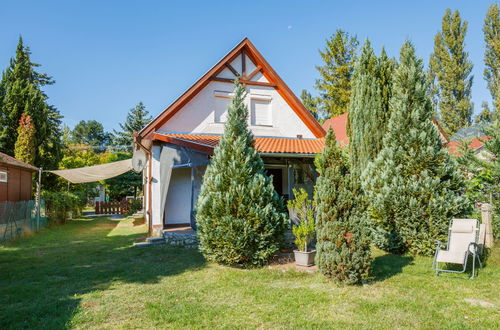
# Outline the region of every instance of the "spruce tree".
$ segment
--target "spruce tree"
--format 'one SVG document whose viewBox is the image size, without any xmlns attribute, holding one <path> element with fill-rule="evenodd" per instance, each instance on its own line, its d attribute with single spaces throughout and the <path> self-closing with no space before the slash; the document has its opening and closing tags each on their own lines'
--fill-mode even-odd
<svg viewBox="0 0 500 330">
<path fill-rule="evenodd" d="M 409 252 L 417 254 L 430 255 L 435 251 L 434 240 L 445 239 L 450 219 L 459 215 L 470 208 L 470 203 L 464 195 L 464 185 L 456 164 L 442 144 L 437 130 L 432 121 L 433 109 L 430 98 L 427 93 L 427 87 L 421 59 L 416 57 L 413 45 L 407 40 L 401 50 L 399 67 L 394 71 L 392 95 L 390 106 L 391 115 L 384 140 L 383 147 L 374 162 L 370 163 L 362 178 L 364 190 L 370 202 L 369 209 L 372 219 L 376 224 L 382 239 L 375 242 L 379 247 L 392 252 Z"/>
<path fill-rule="evenodd" d="M 142 102 L 139 102 L 135 107 L 131 109 L 127 115 L 125 122 L 122 124 L 120 123 L 121 131 L 114 131 L 115 137 L 113 141 L 113 144 L 118 147 L 123 147 L 129 151 L 132 149 L 133 141 L 133 133 L 142 130 L 146 125 L 150 123 L 152 119 L 149 114 Z"/>
<path fill-rule="evenodd" d="M 431 82 L 436 85 L 430 89 L 436 95 L 439 112 L 444 129 L 450 136 L 461 128 L 469 126 L 471 122 L 471 118 L 473 110 L 473 105 L 471 101 L 471 90 L 473 79 L 471 73 L 473 66 L 465 49 L 465 37 L 467 30 L 467 21 L 462 21 L 458 11 L 452 12 L 448 8 L 442 20 L 442 30 L 435 35 L 434 45 L 434 49 L 430 59 L 430 70 Z"/>
<path fill-rule="evenodd" d="M 30 61 L 30 49 L 24 45 L 21 37 L 16 50 L 16 56 L 11 59 L 9 67 L 4 71 L 0 85 L 0 151 L 14 156 L 14 149 L 18 134 L 17 130 L 20 118 L 23 113 L 30 116 L 37 133 L 35 137 L 35 166 L 46 168 L 57 168 L 57 163 L 62 158 L 61 130 L 60 132 L 61 117 L 59 113 L 54 107 L 47 104 L 47 97 L 42 90 L 42 86 L 53 84 L 53 80 L 48 76 L 35 70 L 39 65 Z"/>
<path fill-rule="evenodd" d="M 361 195 L 360 187 L 350 170 L 349 159 L 345 153 L 336 143 L 335 135 L 330 127 L 325 140 L 325 146 L 323 152 L 316 157 L 315 162 L 319 177 L 315 188 L 317 253 L 316 262 L 321 273 L 326 276 L 348 284 L 354 284 L 359 283 L 367 277 L 369 272 L 371 263 L 369 234 L 364 210 L 359 208 L 358 200 Z"/>
<path fill-rule="evenodd" d="M 496 3 L 490 5 L 485 20 L 483 30 L 486 49 L 485 50 L 484 60 L 486 68 L 484 70 L 484 77 L 487 82 L 497 114 L 500 118 L 500 12 L 498 4 Z"/>
<path fill-rule="evenodd" d="M 205 173 L 196 208 L 196 217 L 201 251 L 207 259 L 221 264 L 247 266 L 264 264 L 279 248 L 283 233 L 289 225 L 283 202 L 274 189 L 271 178 L 266 176 L 263 162 L 254 147 L 254 140 L 247 123 L 248 110 L 244 102 L 246 91 L 240 83 L 236 83 L 234 96 L 229 106 L 227 120 L 223 134 Z"/>
<path fill-rule="evenodd" d="M 36 129 L 33 124 L 30 115 L 22 114 L 19 122 L 19 126 L 17 131 L 18 135 L 15 145 L 15 158 L 28 164 L 33 165 L 35 160 L 35 139 Z"/>
<path fill-rule="evenodd" d="M 351 93 L 351 80 L 354 69 L 356 55 L 358 44 L 357 38 L 342 30 L 337 30 L 326 42 L 326 46 L 324 50 L 319 52 L 325 64 L 316 67 L 320 74 L 321 78 L 316 80 L 315 88 L 320 91 L 320 106 L 321 110 L 326 117 L 333 117 L 345 113 L 348 109 Z"/>
</svg>

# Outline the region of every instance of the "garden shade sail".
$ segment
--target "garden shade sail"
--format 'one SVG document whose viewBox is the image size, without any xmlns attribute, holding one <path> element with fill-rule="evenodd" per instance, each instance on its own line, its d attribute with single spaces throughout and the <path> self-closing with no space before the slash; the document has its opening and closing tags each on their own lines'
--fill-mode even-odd
<svg viewBox="0 0 500 330">
<path fill-rule="evenodd" d="M 73 183 L 85 183 L 94 182 L 115 177 L 124 173 L 132 169 L 132 163 L 131 159 L 127 159 L 106 164 L 92 166 L 72 169 L 56 170 L 46 172 L 53 173 Z"/>
</svg>

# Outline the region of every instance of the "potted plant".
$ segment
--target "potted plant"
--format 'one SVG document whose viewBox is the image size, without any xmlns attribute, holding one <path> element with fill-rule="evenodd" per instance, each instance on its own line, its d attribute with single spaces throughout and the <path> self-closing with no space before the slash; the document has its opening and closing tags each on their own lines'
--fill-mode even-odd
<svg viewBox="0 0 500 330">
<path fill-rule="evenodd" d="M 311 244 L 314 238 L 315 231 L 314 214 L 314 207 L 312 202 L 308 197 L 308 193 L 302 188 L 299 190 L 293 189 L 293 193 L 296 199 L 288 201 L 288 206 L 292 221 L 292 231 L 295 238 L 294 242 L 298 249 L 294 251 L 295 261 L 297 265 L 308 267 L 314 265 L 314 259 L 317 251 L 311 248 Z"/>
</svg>

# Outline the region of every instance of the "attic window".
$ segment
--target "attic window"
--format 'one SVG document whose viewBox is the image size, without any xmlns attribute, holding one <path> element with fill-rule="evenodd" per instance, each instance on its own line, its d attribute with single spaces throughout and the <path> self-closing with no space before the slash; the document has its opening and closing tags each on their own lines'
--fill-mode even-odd
<svg viewBox="0 0 500 330">
<path fill-rule="evenodd" d="M 217 123 L 222 123 L 226 122 L 227 116 L 227 112 L 228 108 L 231 98 L 233 95 L 233 93 L 224 91 L 214 91 L 214 122 Z"/>
<path fill-rule="evenodd" d="M 272 126 L 271 107 L 271 97 L 264 95 L 251 95 L 251 124 L 255 126 Z"/>
<path fill-rule="evenodd" d="M 8 172 L 6 171 L 0 171 L 0 182 L 8 182 Z"/>
</svg>

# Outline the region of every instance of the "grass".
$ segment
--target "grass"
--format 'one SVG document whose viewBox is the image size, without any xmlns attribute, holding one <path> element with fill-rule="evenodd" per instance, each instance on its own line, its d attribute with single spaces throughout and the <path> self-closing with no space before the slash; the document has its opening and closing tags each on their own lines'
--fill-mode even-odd
<svg viewBox="0 0 500 330">
<path fill-rule="evenodd" d="M 368 285 L 352 287 L 339 285 L 326 279 L 321 275 L 265 268 L 250 270 L 235 269 L 206 263 L 201 255 L 195 250 L 162 246 L 143 248 L 132 248 L 133 242 L 145 236 L 146 226 L 127 220 L 118 222 L 103 218 L 72 221 L 64 226 L 45 229 L 36 235 L 20 239 L 0 247 L 0 329 L 32 328 L 37 329 L 85 328 L 113 329 L 122 328 L 313 328 L 499 328 L 500 245 L 493 251 L 486 267 L 481 271 L 477 280 L 469 280 L 462 276 L 435 276 L 430 268 L 431 258 L 392 255 L 375 252 L 373 277 Z"/>
</svg>

